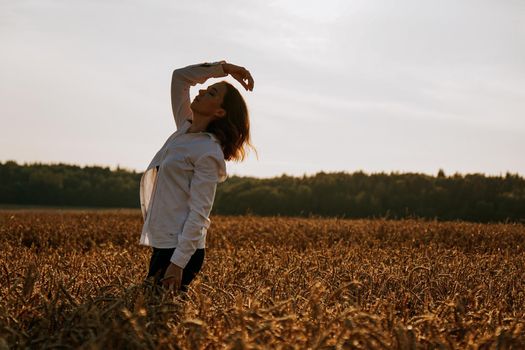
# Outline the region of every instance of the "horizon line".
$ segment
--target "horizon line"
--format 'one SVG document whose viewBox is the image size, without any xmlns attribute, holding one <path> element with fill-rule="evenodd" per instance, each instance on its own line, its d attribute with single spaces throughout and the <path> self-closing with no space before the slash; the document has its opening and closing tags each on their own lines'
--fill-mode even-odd
<svg viewBox="0 0 525 350">
<path fill-rule="evenodd" d="M 342 173 L 349 174 L 362 173 L 366 175 L 376 175 L 380 174 L 393 175 L 416 174 L 437 177 L 441 171 L 445 177 L 452 177 L 456 175 L 464 176 L 473 175 L 482 175 L 488 177 L 504 177 L 508 175 L 512 176 L 516 175 L 521 178 L 525 178 L 525 175 L 518 172 L 512 172 L 507 170 L 498 174 L 481 172 L 461 172 L 457 171 L 453 172 L 448 172 L 441 168 L 439 168 L 435 173 L 431 173 L 423 171 L 387 170 L 375 171 L 367 171 L 363 169 L 348 170 L 320 170 L 314 173 L 305 172 L 300 175 L 295 175 L 284 172 L 268 177 L 261 177 L 250 175 L 242 175 L 234 173 L 228 174 L 228 178 L 235 176 L 238 177 L 247 177 L 261 179 L 271 179 L 285 176 L 290 177 L 308 177 L 315 176 L 321 173 L 328 174 L 337 174 Z M 20 166 L 43 165 L 53 166 L 54 165 L 60 165 L 78 167 L 82 169 L 85 168 L 107 168 L 112 171 L 123 170 L 139 174 L 144 172 L 144 170 L 140 171 L 136 169 L 118 165 L 88 164 L 81 164 L 69 163 L 60 161 L 60 162 L 25 161 L 21 163 L 13 159 L 9 159 L 4 161 L 0 161 L 0 165 L 4 165 L 10 162 L 12 162 Z"/>
</svg>

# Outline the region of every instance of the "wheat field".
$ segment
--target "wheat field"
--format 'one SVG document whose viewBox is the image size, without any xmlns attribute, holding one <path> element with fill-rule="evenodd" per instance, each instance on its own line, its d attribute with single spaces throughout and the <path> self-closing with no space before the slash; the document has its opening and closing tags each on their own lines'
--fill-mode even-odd
<svg viewBox="0 0 525 350">
<path fill-rule="evenodd" d="M 139 210 L 88 211 L 72 210 L 1 210 L 0 215 L 0 349 L 38 348 L 135 349 L 525 349 L 525 226 L 521 224 L 484 224 L 411 220 L 346 220 L 334 218 L 236 217 L 212 216 L 204 267 L 186 294 L 167 292 L 156 294 L 145 279 L 151 249 L 138 245 L 142 221 Z"/>
</svg>

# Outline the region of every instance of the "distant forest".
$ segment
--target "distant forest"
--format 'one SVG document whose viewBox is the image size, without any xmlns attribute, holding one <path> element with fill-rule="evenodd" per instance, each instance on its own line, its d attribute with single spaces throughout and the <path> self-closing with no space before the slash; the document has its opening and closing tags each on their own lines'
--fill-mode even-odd
<svg viewBox="0 0 525 350">
<path fill-rule="evenodd" d="M 347 173 L 343 172 L 331 173 L 320 172 L 311 176 L 294 177 L 285 175 L 267 179 L 232 176 L 218 186 L 212 214 L 237 215 L 248 214 L 266 216 L 274 215 L 289 216 L 326 216 L 346 218 L 371 218 L 376 217 L 397 218 L 418 217 L 442 220 L 463 220 L 485 222 L 504 221 L 525 222 L 525 177 L 508 173 L 504 176 L 486 176 L 482 174 L 453 175 L 448 177 L 440 170 L 436 176 L 413 173 L 382 173 L 368 174 L 361 172 Z M 139 186 L 141 173 L 118 168 L 114 171 L 107 167 L 90 166 L 82 167 L 64 164 L 50 165 L 37 163 L 20 165 L 13 161 L 0 163 L 0 204 L 59 206 L 139 208 Z"/>
</svg>

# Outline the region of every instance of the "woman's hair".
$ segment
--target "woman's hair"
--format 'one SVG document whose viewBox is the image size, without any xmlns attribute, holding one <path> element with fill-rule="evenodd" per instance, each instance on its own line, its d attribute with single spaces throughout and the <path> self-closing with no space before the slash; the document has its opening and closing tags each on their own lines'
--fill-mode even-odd
<svg viewBox="0 0 525 350">
<path fill-rule="evenodd" d="M 209 123 L 206 131 L 214 134 L 220 142 L 223 150 L 225 160 L 231 160 L 240 161 L 244 160 L 246 153 L 245 145 L 251 147 L 257 154 L 257 151 L 250 142 L 250 130 L 249 115 L 247 106 L 241 94 L 234 86 L 223 80 L 227 88 L 221 107 L 226 111 L 226 115 Z"/>
</svg>

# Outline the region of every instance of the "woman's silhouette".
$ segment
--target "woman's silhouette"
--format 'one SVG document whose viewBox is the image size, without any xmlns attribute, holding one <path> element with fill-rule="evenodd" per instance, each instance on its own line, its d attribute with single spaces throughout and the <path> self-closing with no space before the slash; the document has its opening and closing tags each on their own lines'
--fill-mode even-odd
<svg viewBox="0 0 525 350">
<path fill-rule="evenodd" d="M 173 72 L 171 87 L 171 100 L 177 131 L 172 134 L 156 154 L 141 178 L 140 189 L 141 208 L 144 220 L 140 244 L 153 247 L 148 276 L 153 278 L 154 283 L 171 289 L 187 291 L 187 287 L 201 268 L 204 260 L 206 235 L 211 222 L 209 218 L 215 195 L 217 183 L 225 181 L 227 177 L 225 160 L 243 160 L 245 156 L 245 146 L 250 146 L 249 115 L 245 101 L 237 89 L 226 81 L 216 83 L 203 90 L 190 103 L 189 88 L 198 83 L 203 83 L 209 78 L 225 77 L 229 74 L 234 78 L 248 91 L 253 91 L 254 81 L 249 71 L 242 67 L 221 61 L 220 62 L 197 64 L 178 69 Z"/>
</svg>

